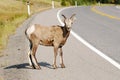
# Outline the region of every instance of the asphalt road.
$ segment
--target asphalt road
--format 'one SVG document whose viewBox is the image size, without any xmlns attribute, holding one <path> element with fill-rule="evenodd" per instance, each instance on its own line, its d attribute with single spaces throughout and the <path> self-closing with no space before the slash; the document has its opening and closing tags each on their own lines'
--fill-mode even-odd
<svg viewBox="0 0 120 80">
<path fill-rule="evenodd" d="M 62 10 L 64 11 L 61 13 L 67 14 L 71 14 L 71 12 L 73 13 L 77 13 L 77 21 L 73 28 L 74 33 L 75 32 L 84 39 L 99 50 L 106 54 L 108 56 L 113 59 L 117 62 L 120 63 L 120 36 L 119 38 L 120 30 L 120 20 L 114 19 L 110 17 L 105 16 L 98 14 L 97 14 L 91 10 L 91 7 L 80 7 L 78 8 L 70 9 Z M 97 11 L 102 12 L 102 13 L 110 15 L 115 17 L 120 18 L 120 9 L 118 9 L 114 6 L 106 6 L 104 7 L 96 7 Z"/>
<path fill-rule="evenodd" d="M 66 67 L 65 69 L 60 68 L 59 61 L 59 56 L 57 57 L 57 61 L 58 69 L 52 69 L 51 65 L 53 64 L 53 52 L 54 52 L 52 47 L 39 46 L 38 50 L 37 51 L 37 56 L 36 54 L 39 64 L 40 64 L 42 69 L 41 70 L 37 70 L 29 68 L 28 65 L 27 52 L 29 44 L 27 39 L 25 38 L 24 31 L 28 26 L 36 23 L 48 26 L 51 25 L 57 24 L 61 25 L 58 21 L 57 16 L 57 12 L 61 9 L 52 9 L 35 15 L 31 20 L 29 23 L 25 24 L 19 28 L 16 32 L 16 34 L 10 37 L 9 44 L 5 52 L 9 53 L 3 59 L 3 60 L 0 59 L 1 62 L 5 60 L 9 60 L 9 62 L 5 65 L 0 68 L 0 76 L 4 76 L 2 77 L 6 79 L 4 80 L 119 80 L 120 78 L 120 70 L 104 59 L 98 55 L 93 51 L 87 47 L 82 43 L 76 39 L 75 39 L 73 35 L 70 35 L 67 41 L 67 42 L 63 48 L 64 60 Z M 113 39 L 109 39 L 105 37 L 110 37 L 111 33 L 109 31 L 109 28 L 104 30 L 105 25 L 108 25 L 109 21 L 116 22 L 113 20 L 99 15 L 95 13 L 90 10 L 90 7 L 80 7 L 78 8 L 70 9 L 61 13 L 69 17 L 71 14 L 76 13 L 77 20 L 76 21 L 73 25 L 73 30 L 88 41 L 89 41 L 90 38 L 90 43 L 91 43 L 99 45 L 98 43 L 102 43 L 102 45 L 103 45 L 101 37 L 102 37 L 109 40 L 105 42 L 109 42 Z M 106 22 L 103 27 L 102 21 L 106 21 Z M 107 47 L 103 46 L 102 47 L 101 51 L 102 50 Z M 108 23 L 105 19 L 109 19 Z M 103 33 L 103 36 L 98 35 Z M 118 31 L 115 31 L 113 28 L 114 33 Z M 108 35 L 107 30 L 110 34 L 110 35 Z M 102 23 L 97 22 L 98 20 Z M 112 31 L 112 29 L 112 26 L 110 27 Z M 98 31 L 95 30 L 97 29 Z"/>
</svg>

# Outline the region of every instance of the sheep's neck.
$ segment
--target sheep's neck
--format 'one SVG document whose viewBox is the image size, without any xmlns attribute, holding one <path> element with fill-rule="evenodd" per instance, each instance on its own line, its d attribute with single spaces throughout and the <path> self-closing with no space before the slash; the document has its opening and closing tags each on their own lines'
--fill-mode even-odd
<svg viewBox="0 0 120 80">
<path fill-rule="evenodd" d="M 65 39 L 69 36 L 70 32 L 70 31 L 67 30 L 65 26 L 63 28 L 63 36 Z"/>
</svg>

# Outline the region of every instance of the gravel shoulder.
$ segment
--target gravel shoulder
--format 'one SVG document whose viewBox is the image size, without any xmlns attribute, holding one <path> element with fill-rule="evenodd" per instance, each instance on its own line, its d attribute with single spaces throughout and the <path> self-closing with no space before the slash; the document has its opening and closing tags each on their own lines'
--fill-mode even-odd
<svg viewBox="0 0 120 80">
<path fill-rule="evenodd" d="M 29 25 L 29 24 L 33 19 L 36 15 L 36 14 L 30 17 L 30 18 L 23 22 L 23 24 L 19 26 L 19 27 L 14 34 L 9 37 L 8 44 L 6 47 L 6 49 L 2 51 L 2 52 L 4 56 L 0 57 L 0 79 L 5 80 L 27 80 L 27 70 L 24 69 L 27 64 L 28 66 L 28 63 L 24 64 L 25 61 L 27 57 L 27 54 L 26 53 L 28 49 L 28 45 L 26 44 L 27 42 L 25 35 L 25 30 Z"/>
</svg>

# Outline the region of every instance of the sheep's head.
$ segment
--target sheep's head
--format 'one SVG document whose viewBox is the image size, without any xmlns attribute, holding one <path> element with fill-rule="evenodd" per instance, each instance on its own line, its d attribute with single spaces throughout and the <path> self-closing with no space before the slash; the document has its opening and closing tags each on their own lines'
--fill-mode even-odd
<svg viewBox="0 0 120 80">
<path fill-rule="evenodd" d="M 77 14 L 73 14 L 70 18 L 66 18 L 66 15 L 65 17 L 62 13 L 62 15 L 64 18 L 64 20 L 63 21 L 65 26 L 68 31 L 72 30 L 71 29 L 71 26 L 75 20 L 76 19 L 75 16 Z"/>
</svg>

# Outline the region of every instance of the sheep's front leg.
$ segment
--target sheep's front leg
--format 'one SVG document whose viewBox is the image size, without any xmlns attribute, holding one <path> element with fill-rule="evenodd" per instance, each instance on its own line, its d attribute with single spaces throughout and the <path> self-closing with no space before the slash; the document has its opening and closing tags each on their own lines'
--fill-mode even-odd
<svg viewBox="0 0 120 80">
<path fill-rule="evenodd" d="M 58 47 L 54 47 L 54 60 L 53 65 L 52 65 L 55 70 L 57 68 L 56 61 L 58 49 Z"/>
<path fill-rule="evenodd" d="M 63 60 L 63 52 L 61 47 L 60 49 L 60 58 L 61 68 L 65 68 L 65 66 Z"/>
</svg>

